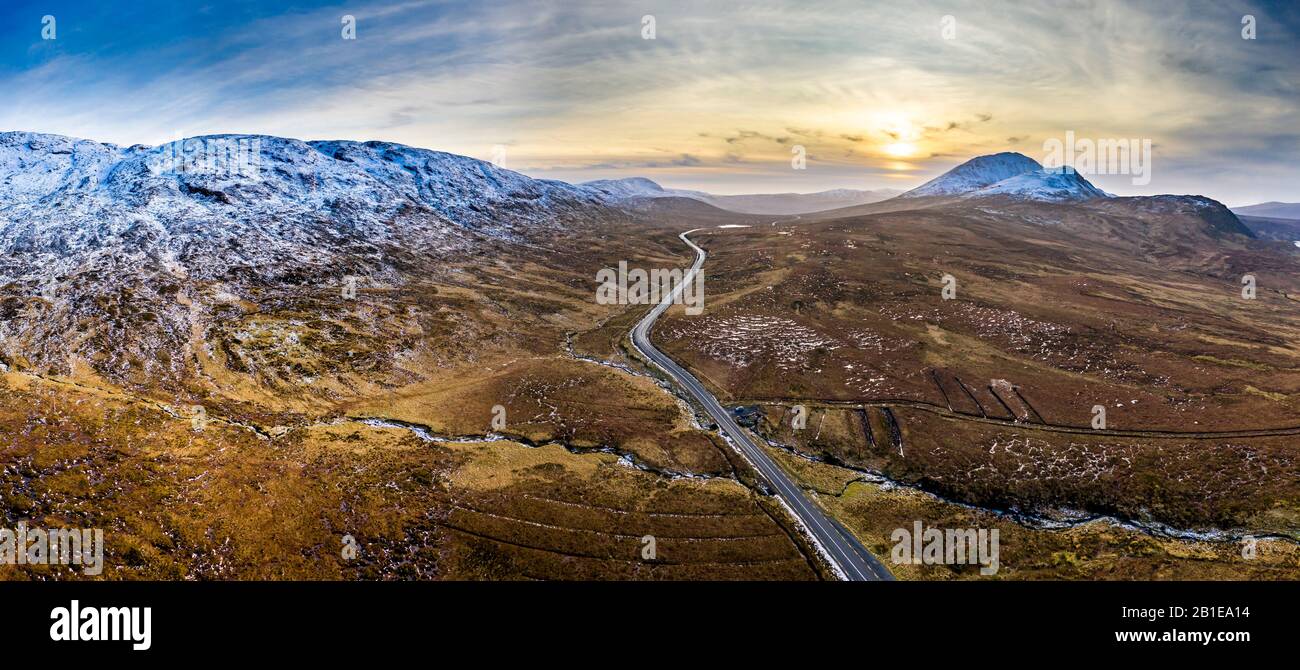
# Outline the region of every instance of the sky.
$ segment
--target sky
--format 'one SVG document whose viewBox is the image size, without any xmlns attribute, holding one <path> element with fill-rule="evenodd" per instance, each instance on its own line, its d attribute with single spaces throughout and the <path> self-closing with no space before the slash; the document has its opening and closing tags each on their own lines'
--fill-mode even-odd
<svg viewBox="0 0 1300 670">
<path fill-rule="evenodd" d="M 312 139 L 384 140 L 489 159 L 529 175 L 575 182 L 644 175 L 666 186 L 723 193 L 810 192 L 833 188 L 910 189 L 975 155 L 1014 150 L 1043 162 L 1052 138 L 1150 140 L 1150 183 L 1126 174 L 1087 174 L 1096 185 L 1119 195 L 1182 193 L 1208 195 L 1231 205 L 1300 200 L 1300 2 L 994 0 L 942 1 L 518 1 L 359 0 L 347 2 L 5 0 L 0 19 L 0 129 L 47 132 L 128 145 L 218 133 L 253 133 Z M 345 17 L 355 17 L 355 39 L 344 39 Z M 1243 39 L 1247 14 L 1256 39 Z"/>
</svg>

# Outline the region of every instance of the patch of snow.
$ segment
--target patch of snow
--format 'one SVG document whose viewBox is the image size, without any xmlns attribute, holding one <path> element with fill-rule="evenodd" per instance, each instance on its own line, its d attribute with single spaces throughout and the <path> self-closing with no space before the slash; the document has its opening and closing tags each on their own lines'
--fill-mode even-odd
<svg viewBox="0 0 1300 670">
<path fill-rule="evenodd" d="M 907 192 L 902 197 L 946 196 L 963 197 L 1005 196 L 1020 199 L 1053 202 L 1073 201 L 1111 196 L 1094 186 L 1071 168 L 1045 169 L 1035 160 L 1013 151 L 973 158 L 917 188 Z"/>
<path fill-rule="evenodd" d="M 966 194 L 1018 175 L 1044 169 L 1037 161 L 1017 152 L 1004 152 L 974 158 L 952 169 L 940 176 L 899 197 L 947 196 Z"/>
<path fill-rule="evenodd" d="M 1107 193 L 1097 188 L 1076 172 L 1068 170 L 1040 170 L 1019 175 L 1003 180 L 969 194 L 968 197 L 976 197 L 1002 195 L 1038 201 L 1059 202 L 1109 197 Z"/>
</svg>

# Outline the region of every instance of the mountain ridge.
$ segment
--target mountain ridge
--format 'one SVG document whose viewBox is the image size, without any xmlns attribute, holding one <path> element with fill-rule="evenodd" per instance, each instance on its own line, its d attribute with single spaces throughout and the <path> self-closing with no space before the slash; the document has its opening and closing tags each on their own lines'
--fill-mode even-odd
<svg viewBox="0 0 1300 670">
<path fill-rule="evenodd" d="M 257 135 L 210 135 L 159 146 L 134 145 L 127 147 L 47 134 L 0 132 L 0 233 L 0 278 L 19 278 L 19 264 L 42 270 L 60 266 L 69 254 L 110 247 L 129 238 L 152 241 L 162 256 L 174 255 L 183 266 L 187 256 L 198 254 L 191 271 L 217 276 L 237 266 L 267 271 L 278 266 L 318 265 L 325 270 L 332 250 L 348 243 L 370 248 L 416 242 L 429 251 L 449 252 L 466 247 L 472 237 L 515 238 L 527 231 L 607 218 L 614 211 L 588 191 L 562 182 L 534 179 L 475 159 L 387 142 L 305 141 Z M 269 252 L 283 255 L 281 263 L 270 263 Z M 202 245 L 214 253 L 201 254 Z"/>
<path fill-rule="evenodd" d="M 1263 218 L 1296 220 L 1300 220 L 1300 203 L 1291 203 L 1276 201 L 1269 201 L 1252 205 L 1230 208 L 1237 214 Z"/>
<path fill-rule="evenodd" d="M 904 193 L 901 197 L 947 196 L 962 195 L 984 188 L 1003 180 L 1042 168 L 1038 162 L 1018 152 L 1002 152 L 998 153 L 973 157 L 925 183 Z"/>
<path fill-rule="evenodd" d="M 110 380 L 179 388 L 195 372 L 190 361 L 223 358 L 232 366 L 279 378 L 296 363 L 280 358 L 273 373 L 255 350 L 231 344 L 258 331 L 238 330 L 223 341 L 232 351 L 216 354 L 203 343 L 205 335 L 277 310 L 295 314 L 293 305 L 312 305 L 313 324 L 324 314 L 341 326 L 322 336 L 366 340 L 372 353 L 331 359 L 341 366 L 374 365 L 396 372 L 399 344 L 376 321 L 395 329 L 400 321 L 391 300 L 367 300 L 364 319 L 351 312 L 339 292 L 349 279 L 365 289 L 397 288 L 452 275 L 465 260 L 492 254 L 509 245 L 521 250 L 572 232 L 631 222 L 627 213 L 570 184 L 534 179 L 475 159 L 383 142 L 319 141 L 244 135 L 213 135 L 155 147 L 136 145 L 128 147 L 36 133 L 0 133 L 0 302 L 0 364 L 70 374 L 82 361 Z"/>
<path fill-rule="evenodd" d="M 898 197 L 903 198 L 938 197 L 954 197 L 969 198 L 999 196 L 1054 202 L 1079 201 L 1111 196 L 1090 183 L 1071 167 L 1045 168 L 1037 161 L 1017 152 L 1002 152 L 972 158 Z"/>
</svg>

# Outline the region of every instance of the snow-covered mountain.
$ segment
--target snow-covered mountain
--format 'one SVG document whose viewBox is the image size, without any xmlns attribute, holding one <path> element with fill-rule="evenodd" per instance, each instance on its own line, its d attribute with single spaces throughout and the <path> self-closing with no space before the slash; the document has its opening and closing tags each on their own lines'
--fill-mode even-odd
<svg viewBox="0 0 1300 670">
<path fill-rule="evenodd" d="M 91 267 L 166 261 L 175 272 L 215 279 L 235 270 L 267 276 L 300 275 L 310 266 L 336 272 L 337 255 L 378 257 L 380 247 L 421 248 L 425 253 L 450 252 L 481 236 L 510 238 L 521 232 L 599 218 L 608 208 L 590 191 L 560 182 L 537 180 L 471 158 L 388 143 L 333 141 L 310 142 L 266 136 L 209 136 L 157 147 L 124 147 L 52 135 L 12 132 L 0 134 L 0 282 L 40 276 L 45 281 Z"/>
<path fill-rule="evenodd" d="M 970 159 L 920 186 L 905 193 L 902 197 L 953 196 L 965 195 L 994 184 L 1003 180 L 1043 169 L 1038 162 L 1022 154 L 1014 152 L 1003 152 Z"/>
<path fill-rule="evenodd" d="M 239 317 L 333 296 L 312 313 L 314 319 L 345 307 L 337 298 L 347 276 L 356 277 L 362 287 L 399 286 L 449 270 L 454 263 L 499 246 L 617 221 L 625 215 L 588 190 L 561 182 L 538 180 L 470 158 L 383 142 L 304 141 L 266 136 L 209 136 L 158 147 L 114 145 L 38 133 L 0 133 L 0 363 L 70 371 L 74 360 L 91 361 L 99 373 L 120 379 L 183 379 L 197 355 L 214 356 L 199 335 Z M 231 362 L 249 353 L 227 355 Z"/>
<path fill-rule="evenodd" d="M 1017 152 L 1005 152 L 973 158 L 940 176 L 904 194 L 903 198 L 928 197 L 977 197 L 1006 196 L 1011 198 L 1053 202 L 1074 201 L 1108 197 L 1106 193 L 1094 186 L 1071 168 L 1044 169 L 1037 161 Z"/>
<path fill-rule="evenodd" d="M 891 189 L 866 190 L 848 189 L 835 189 L 811 193 L 793 193 L 718 195 L 700 191 L 665 188 L 650 179 L 636 177 L 620 179 L 585 182 L 579 185 L 594 190 L 603 197 L 616 202 L 625 202 L 641 198 L 662 198 L 673 197 L 694 199 L 728 211 L 750 214 L 791 215 L 801 214 L 881 201 L 898 195 L 898 191 Z"/>
<path fill-rule="evenodd" d="M 1165 194 L 1156 196 L 1113 197 L 1088 201 L 1088 210 L 1129 217 L 1140 223 L 1145 232 L 1170 241 L 1175 241 L 1197 235 L 1218 239 L 1228 236 L 1257 237 L 1231 210 L 1216 200 L 1200 195 L 1180 195 Z"/>
<path fill-rule="evenodd" d="M 704 200 L 710 195 L 704 192 L 678 189 L 665 189 L 659 184 L 647 178 L 639 177 L 618 179 L 609 179 L 584 182 L 578 186 L 594 191 L 603 197 L 613 200 L 622 200 L 636 198 L 682 197 Z"/>
</svg>

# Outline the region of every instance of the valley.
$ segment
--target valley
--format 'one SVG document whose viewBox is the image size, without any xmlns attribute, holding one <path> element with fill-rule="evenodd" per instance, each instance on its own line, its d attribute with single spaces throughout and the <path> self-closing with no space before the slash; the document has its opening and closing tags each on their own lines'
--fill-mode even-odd
<svg viewBox="0 0 1300 670">
<path fill-rule="evenodd" d="M 1060 540 L 1081 528 L 1126 528 L 1162 543 L 1208 542 L 1220 553 L 1203 574 L 1231 574 L 1235 544 L 1246 538 L 1270 538 L 1284 575 L 1294 569 L 1297 516 L 1295 353 L 1287 348 L 1298 316 L 1288 298 L 1294 273 L 1270 275 L 1273 294 L 1245 301 L 1225 268 L 1283 268 L 1295 258 L 1290 248 L 1241 236 L 1214 244 L 1218 257 L 1191 257 L 1178 249 L 1199 237 L 1221 236 L 1220 219 L 1164 202 L 1152 204 L 1168 212 L 1157 222 L 1144 202 L 1142 229 L 1125 230 L 1121 202 L 1088 200 L 1072 206 L 983 199 L 974 207 L 930 200 L 912 207 L 886 202 L 879 213 L 820 213 L 818 222 L 792 221 L 709 234 L 711 303 L 704 319 L 668 318 L 660 330 L 667 352 L 685 363 L 730 408 L 759 410 L 755 429 L 800 472 L 841 484 L 817 488 L 820 500 L 877 484 L 930 500 L 930 504 L 1020 521 L 1016 535 Z M 1157 224 L 1180 234 L 1151 240 L 1136 257 L 1121 240 L 1143 236 Z M 947 272 L 957 276 L 957 297 L 945 301 L 940 277 Z M 1090 211 L 1087 229 L 1074 227 L 1081 210 Z M 1107 411 L 1103 428 L 1095 426 L 1097 406 Z M 802 430 L 792 424 L 797 412 L 807 421 Z M 889 547 L 878 538 L 873 552 Z"/>
<path fill-rule="evenodd" d="M 1295 578 L 1300 575 L 1295 434 L 1300 430 L 1295 248 L 1253 237 L 1222 205 L 1197 197 L 1116 198 L 1005 156 L 948 188 L 788 216 L 727 211 L 697 198 L 535 180 L 472 159 L 383 143 L 309 142 L 263 137 L 258 175 L 151 171 L 154 150 L 23 133 L 0 135 L 0 165 L 7 169 L 0 235 L 0 500 L 9 523 L 105 528 L 107 579 L 834 579 L 844 575 L 816 522 L 902 579 L 982 578 L 974 567 L 889 564 L 891 531 L 916 521 L 998 527 L 1004 548 L 998 579 Z M 597 301 L 598 272 L 621 266 L 684 270 L 695 260 L 681 233 L 708 251 L 702 315 L 675 304 L 647 322 L 650 306 Z M 2 578 L 81 579 L 81 572 L 54 567 L 0 566 Z M 647 360 L 649 342 L 698 382 L 697 394 Z M 1243 565 L 1238 544 L 1258 537 L 1259 555 Z M 1240 277 L 1256 277 L 1258 297 L 1242 299 Z M 795 431 L 788 417 L 802 405 L 807 426 Z M 943 299 L 943 275 L 955 277 L 955 297 Z M 1097 405 L 1106 409 L 1105 429 L 1091 428 Z"/>
</svg>

